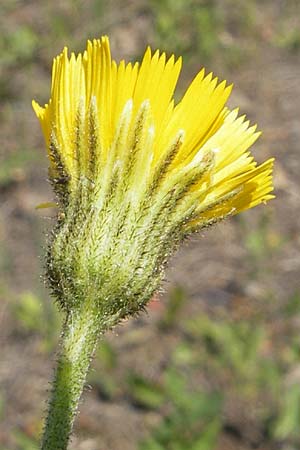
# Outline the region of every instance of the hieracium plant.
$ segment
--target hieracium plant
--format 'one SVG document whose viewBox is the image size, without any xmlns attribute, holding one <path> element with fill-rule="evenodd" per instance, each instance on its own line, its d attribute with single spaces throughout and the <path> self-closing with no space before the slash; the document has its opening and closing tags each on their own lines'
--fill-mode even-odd
<svg viewBox="0 0 300 450">
<path fill-rule="evenodd" d="M 182 98 L 176 105 L 173 95 L 181 67 L 181 60 L 157 51 L 153 54 L 147 49 L 141 63 L 127 64 L 122 60 L 118 65 L 111 57 L 108 37 L 89 42 L 83 54 L 68 56 L 67 48 L 53 61 L 51 99 L 43 108 L 33 101 L 33 107 L 41 123 L 48 151 L 50 165 L 49 176 L 57 201 L 57 222 L 48 246 L 46 265 L 46 276 L 53 295 L 65 316 L 57 365 L 51 393 L 41 449 L 46 450 L 66 450 L 93 353 L 101 335 L 124 319 L 143 310 L 160 285 L 166 264 L 180 243 L 193 233 L 272 198 L 272 159 L 258 166 L 248 150 L 260 135 L 237 110 L 230 111 L 225 105 L 232 89 L 201 69 Z"/>
</svg>

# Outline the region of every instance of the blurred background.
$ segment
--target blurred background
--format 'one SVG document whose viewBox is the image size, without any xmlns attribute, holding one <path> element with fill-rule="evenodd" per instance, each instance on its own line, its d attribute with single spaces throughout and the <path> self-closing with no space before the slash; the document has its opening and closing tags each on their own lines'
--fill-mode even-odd
<svg viewBox="0 0 300 450">
<path fill-rule="evenodd" d="M 49 99 L 51 60 L 65 45 L 76 51 L 84 50 L 87 39 L 109 34 L 114 58 L 134 60 L 141 57 L 147 44 L 184 57 L 184 65 L 177 92 L 179 96 L 202 66 L 236 85 L 230 100 L 230 108 L 238 106 L 264 133 L 252 150 L 260 162 L 271 156 L 276 156 L 275 176 L 276 200 L 245 213 L 192 238 L 171 261 L 163 293 L 149 304 L 148 313 L 121 325 L 104 338 L 95 358 L 70 449 L 87 450 L 299 450 L 300 446 L 300 239 L 299 235 L 300 209 L 299 183 L 300 163 L 300 88 L 299 77 L 300 49 L 300 0 L 84 0 L 39 1 L 3 0 L 0 5 L 0 355 L 0 450 L 32 450 L 36 448 L 55 358 L 61 321 L 43 284 L 43 257 L 46 233 L 54 225 L 50 210 L 35 210 L 37 204 L 53 200 L 47 179 L 47 159 L 40 128 L 31 108 L 31 99 L 36 99 L 42 104 Z"/>
</svg>

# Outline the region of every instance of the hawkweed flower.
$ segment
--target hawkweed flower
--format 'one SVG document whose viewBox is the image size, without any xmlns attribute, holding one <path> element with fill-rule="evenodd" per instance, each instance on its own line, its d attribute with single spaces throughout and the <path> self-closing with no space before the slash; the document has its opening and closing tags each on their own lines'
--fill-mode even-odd
<svg viewBox="0 0 300 450">
<path fill-rule="evenodd" d="M 272 198 L 272 159 L 258 166 L 248 149 L 260 135 L 237 110 L 231 111 L 225 106 L 232 88 L 201 69 L 178 104 L 174 102 L 173 95 L 181 67 L 181 60 L 147 49 L 141 63 L 127 64 L 122 60 L 118 65 L 111 57 L 108 37 L 88 42 L 86 51 L 82 54 L 69 56 L 66 48 L 53 62 L 51 94 L 49 102 L 43 108 L 33 101 L 33 106 L 42 127 L 50 160 L 49 175 L 57 200 L 58 219 L 48 248 L 46 274 L 50 287 L 66 316 L 61 348 L 42 446 L 44 450 L 65 449 L 66 447 L 92 354 L 100 334 L 126 317 L 142 310 L 158 287 L 163 277 L 165 265 L 177 246 L 192 233 L 230 216 L 257 205 Z"/>
</svg>

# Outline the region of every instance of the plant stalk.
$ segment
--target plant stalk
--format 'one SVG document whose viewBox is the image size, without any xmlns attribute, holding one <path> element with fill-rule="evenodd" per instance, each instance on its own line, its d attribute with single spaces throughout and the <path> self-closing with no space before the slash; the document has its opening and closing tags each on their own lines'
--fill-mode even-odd
<svg viewBox="0 0 300 450">
<path fill-rule="evenodd" d="M 44 434 L 42 440 L 41 450 L 66 450 L 72 430 L 77 411 L 80 398 L 83 391 L 84 385 L 94 351 L 100 335 L 99 324 L 97 321 L 97 314 L 91 306 L 87 302 L 81 310 L 68 314 L 64 327 L 58 360 L 51 392 L 47 416 L 44 429 Z"/>
</svg>

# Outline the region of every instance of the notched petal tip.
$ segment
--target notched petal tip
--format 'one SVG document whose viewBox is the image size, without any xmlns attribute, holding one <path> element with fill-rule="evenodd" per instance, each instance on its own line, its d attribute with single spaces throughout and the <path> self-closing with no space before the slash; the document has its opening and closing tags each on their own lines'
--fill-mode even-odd
<svg viewBox="0 0 300 450">
<path fill-rule="evenodd" d="M 109 45 L 109 37 L 107 35 L 103 35 L 101 38 L 101 44 L 105 44 Z M 100 43 L 100 40 L 99 41 Z"/>
<path fill-rule="evenodd" d="M 68 59 L 68 48 L 66 45 L 63 49 L 62 54 L 62 56 L 66 59 Z"/>
<path fill-rule="evenodd" d="M 144 59 L 148 58 L 151 59 L 152 51 L 150 46 L 148 45 L 145 52 L 144 57 Z"/>
<path fill-rule="evenodd" d="M 164 53 L 163 52 L 161 56 L 160 54 L 160 50 L 158 49 L 156 49 L 152 57 L 152 60 L 157 61 L 161 58 L 159 57 L 164 57 L 162 56 L 166 54 Z"/>
<path fill-rule="evenodd" d="M 40 106 L 35 100 L 32 100 L 32 107 L 36 115 L 39 119 L 42 119 L 44 115 L 45 109 L 45 108 Z M 46 104 L 45 106 L 47 106 Z"/>
<path fill-rule="evenodd" d="M 233 89 L 234 85 L 233 83 L 230 84 L 226 86 L 227 81 L 225 80 L 224 79 L 225 85 L 224 84 L 225 90 L 228 95 L 228 97 L 231 93 Z"/>
</svg>

